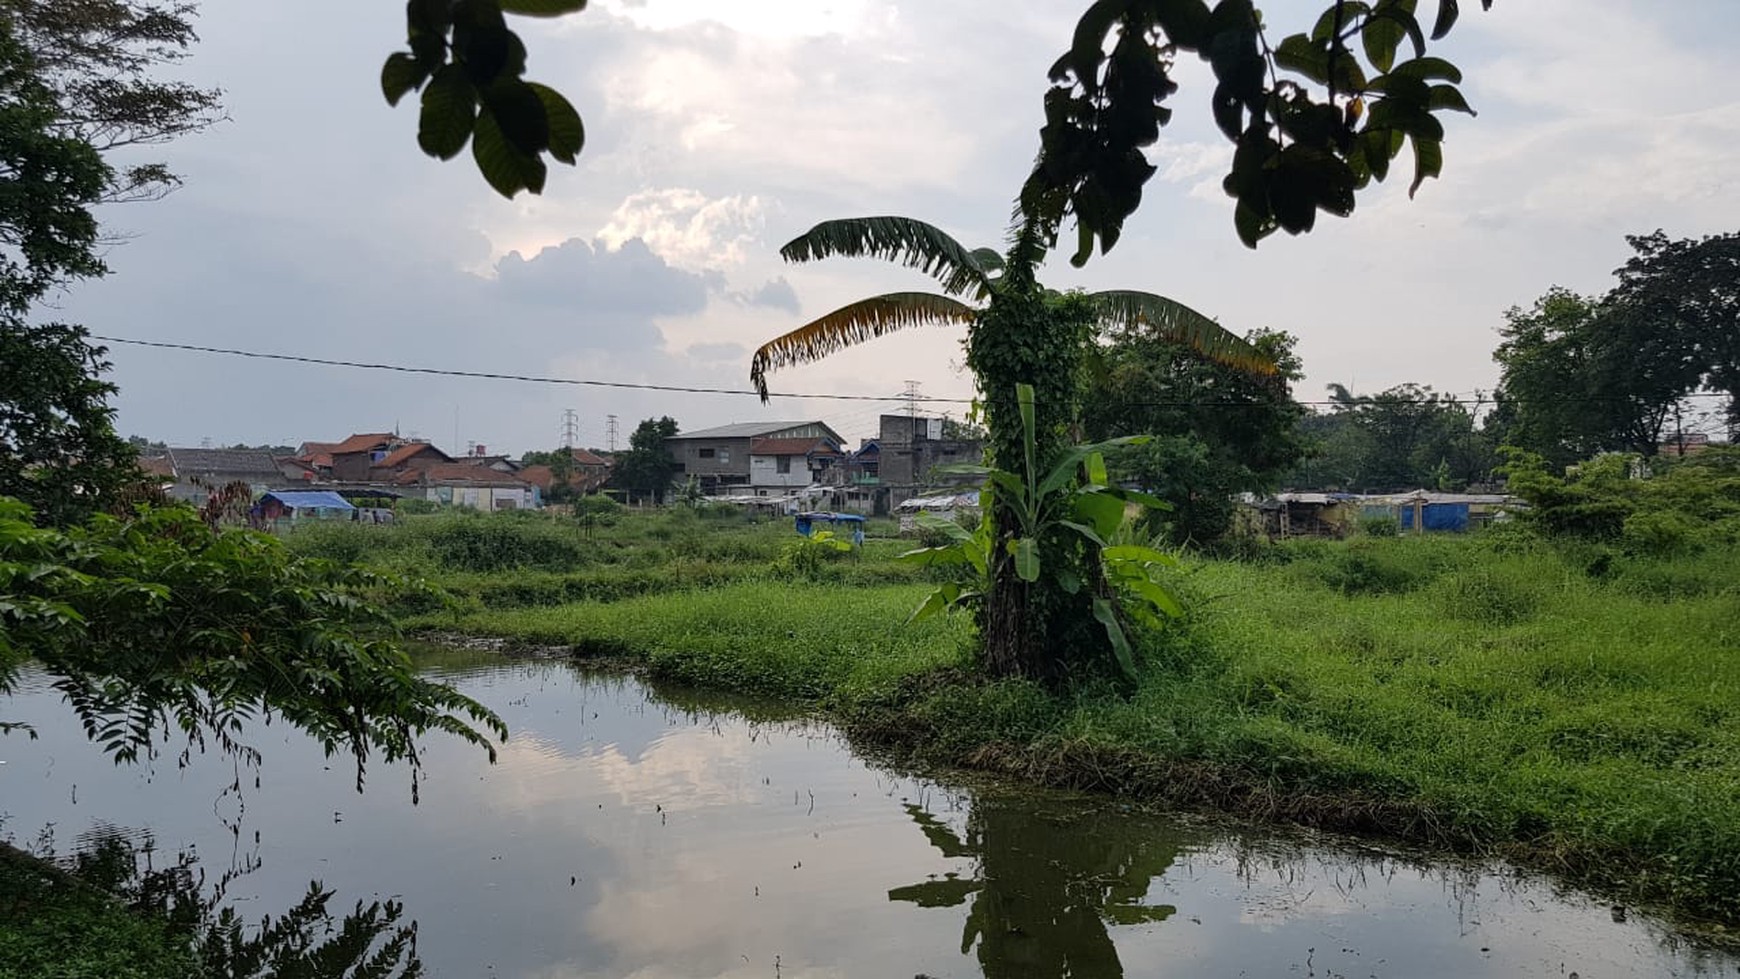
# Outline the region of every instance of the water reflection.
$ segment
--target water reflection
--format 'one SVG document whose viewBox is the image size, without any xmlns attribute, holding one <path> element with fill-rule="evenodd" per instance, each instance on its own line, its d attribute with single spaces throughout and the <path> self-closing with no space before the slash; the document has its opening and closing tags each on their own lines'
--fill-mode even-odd
<svg viewBox="0 0 1740 979">
<path fill-rule="evenodd" d="M 316 876 L 338 895 L 334 904 L 400 898 L 419 921 L 416 950 L 431 975 L 506 979 L 767 977 L 1068 977 L 1330 974 L 1373 976 L 1733 975 L 1733 960 L 1657 946 L 1658 933 L 1539 883 L 1274 840 L 1273 835 L 1123 810 L 1111 803 L 1028 792 L 946 789 L 862 761 L 826 726 L 792 723 L 751 703 L 647 688 L 623 677 L 598 677 L 564 662 L 514 662 L 472 654 L 444 654 L 435 669 L 502 714 L 514 734 L 493 767 L 457 743 L 430 742 L 422 805 L 415 808 L 384 771 L 365 795 L 306 738 L 277 726 L 260 732 L 263 782 L 236 794 L 231 766 L 199 763 L 185 770 L 114 769 L 49 691 L 24 690 L 5 709 L 37 725 L 42 740 L 0 739 L 0 813 L 15 832 L 57 822 L 69 834 L 103 816 L 149 827 L 163 846 L 258 866 L 229 885 L 225 900 L 248 919 L 296 905 Z"/>
<path fill-rule="evenodd" d="M 56 855 L 51 828 L 45 828 L 27 852 L 44 861 L 41 871 L 22 863 L 5 877 L 7 913 L 25 919 L 74 915 L 90 901 L 88 888 L 93 888 L 127 911 L 159 923 L 167 945 L 161 952 L 179 958 L 191 974 L 232 979 L 282 979 L 293 976 L 309 979 L 414 979 L 425 973 L 417 948 L 417 923 L 404 918 L 404 906 L 396 900 L 357 901 L 353 910 L 338 918 L 330 908 L 335 892 L 312 880 L 300 900 L 281 913 L 248 920 L 226 899 L 229 886 L 261 866 L 254 856 L 237 863 L 211 881 L 195 855 L 186 849 L 165 860 L 148 832 L 99 824 L 79 835 L 71 852 Z M 131 949 L 163 966 L 157 949 Z M 27 943 L 1 959 L 32 955 Z M 127 950 L 101 947 L 85 951 L 103 956 Z M 26 962 L 25 969 L 49 965 Z"/>
<path fill-rule="evenodd" d="M 905 805 L 907 814 L 944 858 L 971 858 L 976 866 L 972 878 L 949 875 L 888 891 L 888 898 L 928 908 L 951 907 L 970 902 L 961 940 L 962 955 L 974 949 L 985 979 L 1051 979 L 1071 976 L 1120 977 L 1125 974 L 1109 927 L 1164 922 L 1178 911 L 1174 905 L 1146 903 L 1151 882 L 1166 874 L 1180 854 L 1183 842 L 1174 835 L 1131 830 L 1152 830 L 1145 822 L 1135 824 L 1101 804 L 1071 809 L 1060 803 L 1036 809 L 1034 802 L 987 794 L 976 799 L 961 834 L 917 805 Z"/>
</svg>

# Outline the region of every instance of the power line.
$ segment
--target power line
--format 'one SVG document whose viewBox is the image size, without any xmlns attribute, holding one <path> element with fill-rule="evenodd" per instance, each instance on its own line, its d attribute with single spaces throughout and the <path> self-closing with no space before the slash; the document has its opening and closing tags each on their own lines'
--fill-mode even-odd
<svg viewBox="0 0 1740 979">
<path fill-rule="evenodd" d="M 364 362 L 88 334 L 91 339 L 109 343 L 296 363 L 461 378 L 678 393 L 760 397 L 758 392 L 747 389 L 714 388 L 447 369 Z M 911 389 L 898 395 L 884 396 L 825 393 L 770 392 L 769 398 L 781 398 L 890 403 L 971 404 L 979 399 L 921 396 Z M 1131 407 L 1200 407 L 1255 408 L 1267 406 L 1265 402 L 1242 400 L 1197 401 L 1189 400 L 1125 402 Z M 1506 398 L 1504 404 L 1586 404 L 1631 400 L 1625 396 L 1562 396 L 1542 399 Z M 1491 397 L 1460 397 L 1436 396 L 1424 404 L 1496 407 L 1500 402 Z M 1371 396 L 1357 396 L 1352 402 L 1336 400 L 1292 400 L 1294 404 L 1307 407 L 1357 407 Z M 1725 391 L 1690 392 L 1675 400 L 1730 397 Z"/>
</svg>

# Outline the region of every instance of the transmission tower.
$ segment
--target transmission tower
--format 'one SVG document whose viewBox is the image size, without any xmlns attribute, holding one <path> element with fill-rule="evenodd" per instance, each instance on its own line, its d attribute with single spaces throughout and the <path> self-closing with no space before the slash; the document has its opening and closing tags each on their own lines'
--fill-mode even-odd
<svg viewBox="0 0 1740 979">
<path fill-rule="evenodd" d="M 562 445 L 565 450 L 571 450 L 575 447 L 578 433 L 577 414 L 575 409 L 564 409 L 562 427 Z"/>
<path fill-rule="evenodd" d="M 616 453 L 618 445 L 618 416 L 610 413 L 607 417 L 607 450 L 611 453 Z"/>
<path fill-rule="evenodd" d="M 904 397 L 908 406 L 909 419 L 916 419 L 917 405 L 919 398 L 919 390 L 921 382 L 914 380 L 906 380 Z"/>
</svg>

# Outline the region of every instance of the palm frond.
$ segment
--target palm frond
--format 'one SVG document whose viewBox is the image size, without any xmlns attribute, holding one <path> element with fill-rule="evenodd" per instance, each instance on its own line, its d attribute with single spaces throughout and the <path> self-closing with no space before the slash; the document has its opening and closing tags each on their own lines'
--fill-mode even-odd
<svg viewBox="0 0 1740 979">
<path fill-rule="evenodd" d="M 902 292 L 882 295 L 854 302 L 762 345 L 753 356 L 750 377 L 763 401 L 769 397 L 765 376 L 772 369 L 817 360 L 841 349 L 911 326 L 968 323 L 977 314 L 974 308 L 949 297 L 928 293 Z"/>
<path fill-rule="evenodd" d="M 1158 338 L 1187 344 L 1208 359 L 1257 374 L 1275 374 L 1277 367 L 1274 361 L 1254 346 L 1206 316 L 1177 301 L 1149 293 L 1130 290 L 1112 290 L 1090 294 L 1090 298 L 1099 305 L 1102 322 L 1123 329 L 1141 329 Z"/>
<path fill-rule="evenodd" d="M 982 300 L 988 297 L 990 286 L 987 271 L 966 248 L 946 233 L 925 222 L 899 216 L 877 216 L 824 221 L 781 247 L 781 256 L 789 262 L 807 262 L 835 255 L 883 258 L 920 270 L 938 280 L 948 295 L 968 294 Z"/>
</svg>

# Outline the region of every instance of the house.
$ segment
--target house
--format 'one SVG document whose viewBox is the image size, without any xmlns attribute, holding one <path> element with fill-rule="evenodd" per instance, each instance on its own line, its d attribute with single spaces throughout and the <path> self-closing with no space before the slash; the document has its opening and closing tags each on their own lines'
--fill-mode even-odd
<svg viewBox="0 0 1740 979">
<path fill-rule="evenodd" d="M 840 464 L 844 458 L 838 443 L 825 437 L 774 438 L 764 437 L 751 440 L 749 450 L 750 485 L 757 496 L 780 495 L 815 484 L 834 482 L 834 477 L 843 477 L 844 469 Z"/>
<path fill-rule="evenodd" d="M 613 464 L 612 460 L 584 448 L 569 449 L 572 461 L 567 481 L 568 486 L 577 494 L 587 494 L 599 490 L 609 478 Z M 556 479 L 554 471 L 549 465 L 538 464 L 516 469 L 520 476 L 538 486 L 546 496 L 551 491 Z"/>
<path fill-rule="evenodd" d="M 539 508 L 542 504 L 542 495 L 538 487 L 517 474 L 499 472 L 489 467 L 462 462 L 447 462 L 416 469 L 407 469 L 394 478 L 394 485 L 411 496 L 418 496 L 439 504 L 462 506 L 488 511 Z"/>
<path fill-rule="evenodd" d="M 263 492 L 283 480 L 277 461 L 265 450 L 241 449 L 171 448 L 166 451 L 168 473 L 174 481 L 166 491 L 172 498 L 204 504 L 212 490 L 237 482 L 249 485 L 255 493 Z"/>
<path fill-rule="evenodd" d="M 430 443 L 423 441 L 409 441 L 394 445 L 390 445 L 380 457 L 369 466 L 367 478 L 371 481 L 382 482 L 394 482 L 403 472 L 424 470 L 437 465 L 456 462 L 453 458 Z M 474 464 L 468 459 L 466 464 Z"/>
<path fill-rule="evenodd" d="M 930 488 L 976 484 L 980 477 L 940 473 L 939 466 L 982 463 L 985 449 L 984 441 L 976 439 L 947 439 L 943 437 L 943 419 L 912 415 L 885 414 L 880 417 L 880 435 L 877 441 L 877 485 L 883 491 L 875 504 L 878 512 L 898 508 L 901 502 Z"/>
<path fill-rule="evenodd" d="M 738 423 L 679 434 L 665 440 L 665 446 L 676 466 L 676 475 L 679 482 L 693 476 L 702 492 L 709 495 L 753 494 L 751 475 L 751 448 L 755 440 L 827 440 L 837 452 L 844 441 L 835 431 L 819 420 Z M 775 461 L 773 475 L 779 475 Z"/>
</svg>

